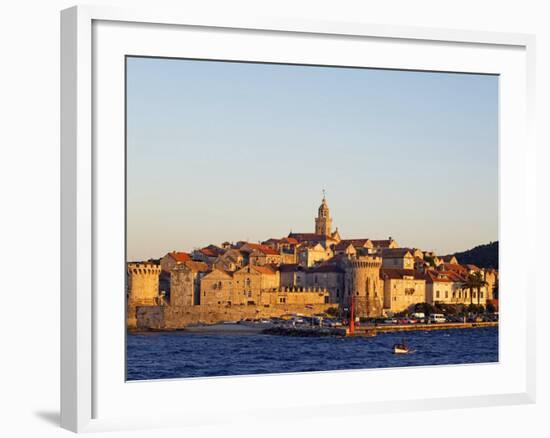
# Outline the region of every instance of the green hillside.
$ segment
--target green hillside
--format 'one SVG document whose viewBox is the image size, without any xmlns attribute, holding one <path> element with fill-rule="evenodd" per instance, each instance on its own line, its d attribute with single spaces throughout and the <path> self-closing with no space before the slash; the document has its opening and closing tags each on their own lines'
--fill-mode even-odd
<svg viewBox="0 0 550 438">
<path fill-rule="evenodd" d="M 473 264 L 481 268 L 491 268 L 498 269 L 498 241 L 492 243 L 477 246 L 469 250 L 458 252 L 454 254 L 460 264 Z"/>
</svg>

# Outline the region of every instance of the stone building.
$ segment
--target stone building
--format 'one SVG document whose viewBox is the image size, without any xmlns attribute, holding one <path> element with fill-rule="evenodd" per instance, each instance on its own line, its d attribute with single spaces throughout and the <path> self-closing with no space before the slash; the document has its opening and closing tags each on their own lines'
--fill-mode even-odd
<svg viewBox="0 0 550 438">
<path fill-rule="evenodd" d="M 326 247 L 320 243 L 315 243 L 305 243 L 299 246 L 298 249 L 297 260 L 298 264 L 304 267 L 310 267 L 316 264 L 329 259 L 333 257 L 334 254 L 330 246 Z"/>
<path fill-rule="evenodd" d="M 340 255 L 344 254 L 350 256 L 354 256 L 357 252 L 353 244 L 347 240 L 341 240 L 338 244 L 334 245 L 334 255 Z"/>
<path fill-rule="evenodd" d="M 262 245 L 269 247 L 277 251 L 281 255 L 280 262 L 282 264 L 293 264 L 297 263 L 297 250 L 299 243 L 295 238 L 284 237 L 280 239 L 272 238 L 262 242 Z"/>
<path fill-rule="evenodd" d="M 354 255 L 359 250 L 366 249 L 370 253 L 374 253 L 375 249 L 373 244 L 371 240 L 367 238 L 363 238 L 361 239 L 341 239 L 334 247 L 334 251 L 335 255 L 343 254 Z"/>
<path fill-rule="evenodd" d="M 233 272 L 239 269 L 248 264 L 248 253 L 244 251 L 237 249 L 231 248 L 226 250 L 223 254 L 217 257 L 213 264 L 213 268 Z"/>
<path fill-rule="evenodd" d="M 380 252 L 382 259 L 382 266 L 385 268 L 410 269 L 414 269 L 415 263 L 415 258 L 409 249 L 405 248 L 390 248 L 384 249 Z"/>
<path fill-rule="evenodd" d="M 345 287 L 345 270 L 335 262 L 333 263 L 328 262 L 319 266 L 308 269 L 306 275 L 306 283 L 307 287 L 319 288 L 326 289 L 329 293 L 329 298 L 331 303 L 343 304 Z"/>
<path fill-rule="evenodd" d="M 201 280 L 201 306 L 263 306 L 288 305 L 313 305 L 330 303 L 330 295 L 328 291 L 320 286 L 314 287 L 297 286 L 295 285 L 281 286 L 280 273 L 277 269 L 267 266 L 248 265 L 233 273 L 215 269 L 207 273 Z"/>
<path fill-rule="evenodd" d="M 418 271 L 411 269 L 382 268 L 380 273 L 384 286 L 384 311 L 395 313 L 410 310 L 418 303 L 426 302 L 426 282 L 424 274 Z"/>
<path fill-rule="evenodd" d="M 426 302 L 432 304 L 440 303 L 451 304 L 452 302 L 453 284 L 454 282 L 449 275 L 442 272 L 430 269 L 426 271 Z"/>
<path fill-rule="evenodd" d="M 182 252 L 172 251 L 160 259 L 160 265 L 162 270 L 169 273 L 176 265 L 184 263 L 184 262 L 192 260 L 190 253 Z"/>
<path fill-rule="evenodd" d="M 240 251 L 248 253 L 248 264 L 260 266 L 271 264 L 277 265 L 281 263 L 281 255 L 278 250 L 276 250 L 266 245 L 250 243 L 247 243 L 240 247 Z"/>
<path fill-rule="evenodd" d="M 475 288 L 471 290 L 465 285 L 470 275 L 478 271 L 483 280 L 484 277 L 484 271 L 472 265 L 468 266 L 461 265 L 457 263 L 440 263 L 435 270 L 431 269 L 426 270 L 427 280 L 427 296 L 428 302 L 433 303 L 438 302 L 446 304 L 478 304 L 478 292 L 479 294 L 479 304 L 485 306 L 487 301 L 491 299 L 491 282 L 486 286 L 481 287 L 479 291 Z"/>
<path fill-rule="evenodd" d="M 281 255 L 279 252 L 268 247 L 263 247 L 258 248 L 251 252 L 249 256 L 249 264 L 260 266 L 269 264 L 278 265 L 281 263 Z"/>
<path fill-rule="evenodd" d="M 246 304 L 246 297 L 239 296 L 235 296 L 233 273 L 218 269 L 214 269 L 209 272 L 201 279 L 200 290 L 200 304 L 203 305 L 239 305 Z"/>
<path fill-rule="evenodd" d="M 302 288 L 306 287 L 306 274 L 307 276 L 306 268 L 295 263 L 293 264 L 282 264 L 279 266 L 280 280 L 280 286 L 284 288 L 291 288 L 295 287 Z"/>
<path fill-rule="evenodd" d="M 494 269 L 483 269 L 483 277 L 487 284 L 487 299 L 492 300 L 499 299 L 495 291 L 498 286 L 498 271 Z"/>
<path fill-rule="evenodd" d="M 225 250 L 221 248 L 214 245 L 210 245 L 203 248 L 197 249 L 192 252 L 192 259 L 196 261 L 200 261 L 209 264 L 207 265 L 212 265 L 216 260 L 219 256 L 223 254 Z"/>
<path fill-rule="evenodd" d="M 242 294 L 252 292 L 279 288 L 280 284 L 280 275 L 278 270 L 272 266 L 268 265 L 262 266 L 258 266 L 249 264 L 234 273 L 234 288 Z"/>
<path fill-rule="evenodd" d="M 170 273 L 170 284 L 169 303 L 173 306 L 194 306 L 200 304 L 200 287 L 202 278 L 208 270 L 208 266 L 205 262 L 188 261 L 175 266 Z"/>
<path fill-rule="evenodd" d="M 234 272 L 229 272 L 215 269 L 206 274 L 201 280 L 200 291 L 200 305 L 254 305 L 258 304 L 261 291 L 275 290 L 280 287 L 280 279 L 279 272 L 274 268 L 268 265 L 264 266 L 252 265 L 250 264 Z"/>
</svg>

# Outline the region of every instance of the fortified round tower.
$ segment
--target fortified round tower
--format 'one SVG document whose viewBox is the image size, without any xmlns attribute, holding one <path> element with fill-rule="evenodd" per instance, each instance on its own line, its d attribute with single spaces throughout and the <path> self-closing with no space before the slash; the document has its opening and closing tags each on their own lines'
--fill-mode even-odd
<svg viewBox="0 0 550 438">
<path fill-rule="evenodd" d="M 358 255 L 349 258 L 346 263 L 345 286 L 345 298 L 347 307 L 351 306 L 351 297 L 355 296 L 355 316 L 362 317 L 377 317 L 382 315 L 383 301 L 383 283 L 380 277 L 380 269 L 382 265 L 382 257 L 367 255 Z"/>
<path fill-rule="evenodd" d="M 130 263 L 127 265 L 128 277 L 128 289 L 127 304 L 128 308 L 127 321 L 129 327 L 133 329 L 136 325 L 136 306 L 154 306 L 159 304 L 159 279 L 161 271 L 160 266 L 150 263 Z"/>
<path fill-rule="evenodd" d="M 128 263 L 128 303 L 138 306 L 150 306 L 158 304 L 159 288 L 159 279 L 161 270 L 160 266 L 150 263 Z"/>
</svg>

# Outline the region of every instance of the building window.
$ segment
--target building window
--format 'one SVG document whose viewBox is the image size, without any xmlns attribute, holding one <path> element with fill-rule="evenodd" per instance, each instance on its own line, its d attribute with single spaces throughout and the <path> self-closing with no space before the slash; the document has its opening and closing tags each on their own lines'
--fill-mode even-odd
<svg viewBox="0 0 550 438">
<path fill-rule="evenodd" d="M 436 291 L 436 298 L 439 298 L 440 295 L 439 291 Z"/>
<path fill-rule="evenodd" d="M 448 291 L 445 291 L 445 298 L 448 298 Z"/>
<path fill-rule="evenodd" d="M 484 296 L 483 292 L 480 292 L 480 298 L 483 298 Z"/>
</svg>

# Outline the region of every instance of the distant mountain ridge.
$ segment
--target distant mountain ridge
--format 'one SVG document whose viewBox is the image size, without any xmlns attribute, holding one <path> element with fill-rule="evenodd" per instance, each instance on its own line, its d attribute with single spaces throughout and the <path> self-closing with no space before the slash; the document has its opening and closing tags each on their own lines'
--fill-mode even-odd
<svg viewBox="0 0 550 438">
<path fill-rule="evenodd" d="M 498 241 L 496 241 L 488 244 L 480 245 L 466 251 L 453 253 L 460 264 L 472 264 L 482 268 L 489 268 L 498 269 L 499 256 L 498 258 L 499 250 Z"/>
</svg>

